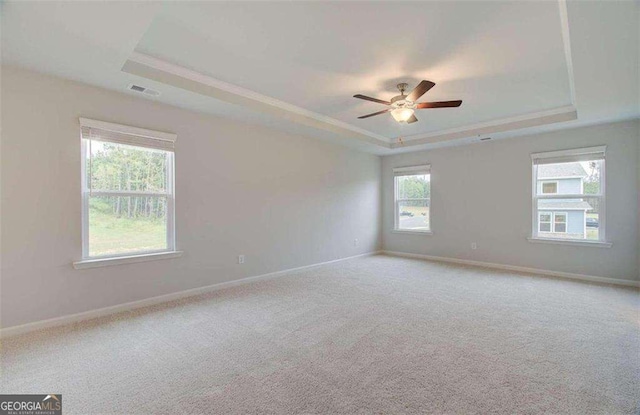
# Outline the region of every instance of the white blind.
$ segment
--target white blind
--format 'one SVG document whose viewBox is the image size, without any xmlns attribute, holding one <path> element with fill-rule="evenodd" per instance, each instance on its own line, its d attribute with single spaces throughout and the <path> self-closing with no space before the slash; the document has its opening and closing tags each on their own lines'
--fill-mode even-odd
<svg viewBox="0 0 640 415">
<path fill-rule="evenodd" d="M 168 151 L 174 151 L 175 142 L 177 137 L 175 134 L 161 132 L 144 129 L 83 118 L 80 118 L 81 130 L 83 139 L 108 142 L 163 150 Z"/>
<path fill-rule="evenodd" d="M 395 177 L 401 176 L 405 176 L 425 174 L 430 174 L 430 165 L 422 165 L 420 166 L 416 166 L 404 167 L 394 168 L 393 171 Z"/>
<path fill-rule="evenodd" d="M 575 162 L 597 160 L 605 160 L 605 154 L 606 146 L 597 146 L 599 147 L 594 147 L 579 149 L 566 150 L 543 153 L 535 153 L 531 155 L 534 165 L 550 164 Z"/>
</svg>

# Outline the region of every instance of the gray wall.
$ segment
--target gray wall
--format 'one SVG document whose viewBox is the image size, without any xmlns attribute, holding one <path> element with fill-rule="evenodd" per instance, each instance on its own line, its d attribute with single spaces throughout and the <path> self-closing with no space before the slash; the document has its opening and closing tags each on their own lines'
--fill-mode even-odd
<svg viewBox="0 0 640 415">
<path fill-rule="evenodd" d="M 212 284 L 374 251 L 380 248 L 381 222 L 380 191 L 380 158 L 316 140 L 191 112 L 117 93 L 16 68 L 2 67 L 2 143 L 1 175 L 2 213 L 1 324 L 6 327 L 94 309 Z M 184 256 L 176 259 L 75 271 L 70 264 L 81 257 L 80 150 L 78 116 L 177 133 L 176 154 L 176 225 L 178 249 L 184 250 Z M 246 254 L 246 265 L 236 265 L 237 254 Z"/>
<path fill-rule="evenodd" d="M 308 138 L 192 112 L 16 68 L 2 67 L 1 113 L 2 119 L 0 208 L 2 212 L 0 290 L 0 323 L 5 327 L 76 313 L 245 277 L 383 249 L 627 279 L 640 279 L 638 206 L 640 202 L 640 121 L 626 122 L 450 148 L 380 158 Z M 70 264 L 81 256 L 79 116 L 177 133 L 176 177 L 178 248 L 185 251 L 183 258 L 86 270 L 74 270 Z M 535 244 L 527 242 L 531 218 L 531 153 L 607 144 L 607 234 L 614 245 L 611 249 Z M 393 234 L 392 167 L 432 164 L 432 236 Z M 246 265 L 235 264 L 238 253 L 247 255 Z M 478 250 L 470 250 L 470 242 L 477 242 Z"/>
<path fill-rule="evenodd" d="M 480 143 L 466 146 L 388 156 L 383 157 L 383 249 L 387 250 L 504 264 L 622 279 L 639 280 L 638 168 L 639 120 L 632 121 Z M 607 239 L 614 243 L 612 248 L 602 248 L 531 243 L 526 240 L 531 228 L 531 153 L 592 146 L 607 144 L 606 177 L 606 203 Z M 431 222 L 433 235 L 412 235 L 393 233 L 393 167 L 431 164 Z M 471 242 L 477 242 L 477 250 L 471 250 Z"/>
</svg>

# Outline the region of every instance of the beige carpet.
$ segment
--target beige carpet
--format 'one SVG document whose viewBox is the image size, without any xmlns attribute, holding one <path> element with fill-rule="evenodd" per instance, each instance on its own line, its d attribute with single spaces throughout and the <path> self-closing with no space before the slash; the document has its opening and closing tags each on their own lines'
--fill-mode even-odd
<svg viewBox="0 0 640 415">
<path fill-rule="evenodd" d="M 194 298 L 4 340 L 2 347 L 2 393 L 63 393 L 64 414 L 116 413 L 141 414 L 212 413 L 332 413 L 512 413 L 637 414 L 640 395 L 640 298 L 637 290 L 376 255 L 298 272 L 282 278 L 223 290 Z"/>
</svg>

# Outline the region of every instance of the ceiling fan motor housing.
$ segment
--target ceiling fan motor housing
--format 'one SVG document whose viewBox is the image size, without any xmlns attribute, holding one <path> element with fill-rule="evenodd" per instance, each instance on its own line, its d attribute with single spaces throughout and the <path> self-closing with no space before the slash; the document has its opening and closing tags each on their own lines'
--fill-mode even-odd
<svg viewBox="0 0 640 415">
<path fill-rule="evenodd" d="M 390 101 L 393 108 L 415 108 L 415 103 L 406 99 L 407 95 L 404 94 L 405 90 L 409 87 L 408 83 L 398 83 L 397 87 L 401 94 L 392 98 Z"/>
<path fill-rule="evenodd" d="M 416 104 L 413 102 L 406 99 L 408 95 L 399 95 L 394 97 L 390 100 L 392 108 L 415 108 Z"/>
</svg>

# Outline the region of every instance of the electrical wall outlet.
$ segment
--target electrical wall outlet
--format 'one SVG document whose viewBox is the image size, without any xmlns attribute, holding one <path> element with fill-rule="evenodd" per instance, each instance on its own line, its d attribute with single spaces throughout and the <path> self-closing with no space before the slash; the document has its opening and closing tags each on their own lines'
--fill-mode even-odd
<svg viewBox="0 0 640 415">
<path fill-rule="evenodd" d="M 477 244 L 474 242 L 471 243 L 471 248 L 472 250 L 476 250 L 477 248 Z"/>
<path fill-rule="evenodd" d="M 354 246 L 358 246 L 359 245 L 359 241 L 358 239 L 354 239 Z"/>
<path fill-rule="evenodd" d="M 245 255 L 239 255 L 238 258 L 238 264 L 244 264 L 245 262 Z"/>
</svg>

